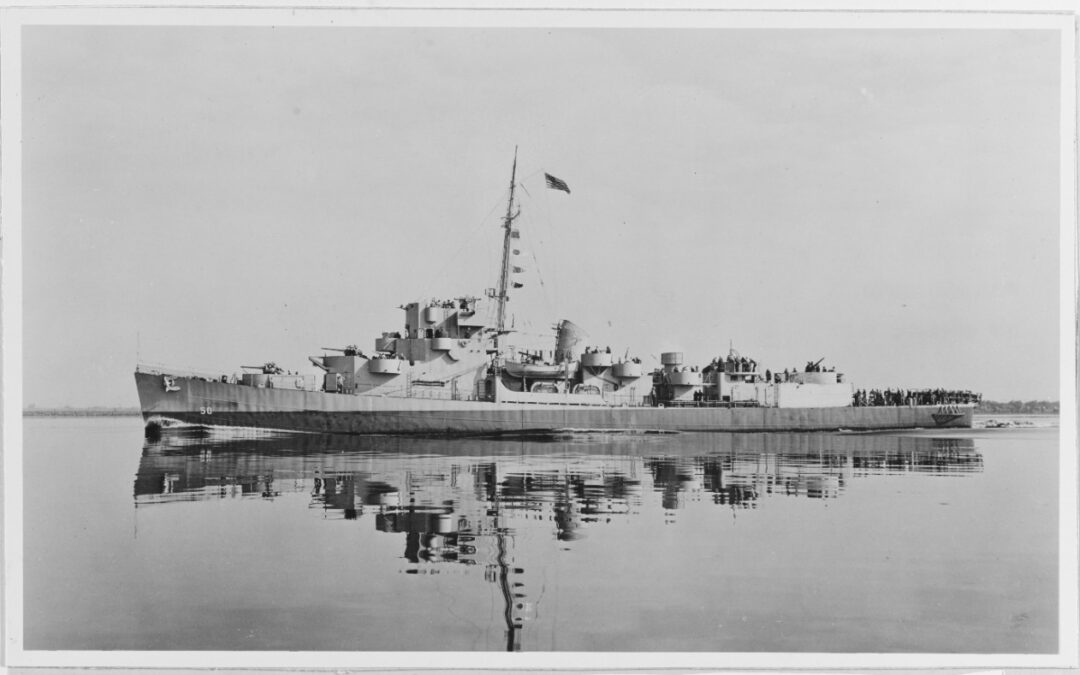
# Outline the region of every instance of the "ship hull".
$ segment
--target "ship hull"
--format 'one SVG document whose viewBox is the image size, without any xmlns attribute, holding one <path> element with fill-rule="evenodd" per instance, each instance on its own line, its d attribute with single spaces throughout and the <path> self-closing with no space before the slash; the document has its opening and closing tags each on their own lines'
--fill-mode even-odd
<svg viewBox="0 0 1080 675">
<path fill-rule="evenodd" d="M 719 407 L 585 406 L 517 403 L 336 394 L 313 391 L 261 388 L 189 378 L 174 378 L 179 390 L 166 391 L 161 374 L 139 373 L 135 374 L 144 420 L 159 418 L 209 426 L 233 426 L 320 433 L 418 435 L 469 435 L 542 434 L 565 430 L 656 431 L 811 431 L 925 428 L 971 428 L 973 416 L 973 405 L 868 407 L 779 408 L 771 407 Z"/>
</svg>

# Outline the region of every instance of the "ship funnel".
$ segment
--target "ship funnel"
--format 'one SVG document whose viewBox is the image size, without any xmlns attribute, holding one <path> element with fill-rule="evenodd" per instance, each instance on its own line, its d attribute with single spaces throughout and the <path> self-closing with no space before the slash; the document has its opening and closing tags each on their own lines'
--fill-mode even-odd
<svg viewBox="0 0 1080 675">
<path fill-rule="evenodd" d="M 561 363 L 579 360 L 585 348 L 585 343 L 589 336 L 585 331 L 569 320 L 563 320 L 558 324 L 557 329 L 555 356 L 555 363 Z"/>
</svg>

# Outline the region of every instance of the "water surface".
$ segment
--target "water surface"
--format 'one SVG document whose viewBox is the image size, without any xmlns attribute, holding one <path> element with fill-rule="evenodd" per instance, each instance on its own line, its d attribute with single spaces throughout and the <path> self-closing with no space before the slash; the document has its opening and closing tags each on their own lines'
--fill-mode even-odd
<svg viewBox="0 0 1080 675">
<path fill-rule="evenodd" d="M 544 442 L 296 436 L 256 439 L 204 433 L 168 433 L 156 443 L 143 440 L 141 419 L 25 419 L 24 636 L 26 649 L 152 650 L 423 650 L 1041 653 L 1057 651 L 1057 428 L 1036 428 L 888 434 L 700 434 L 574 437 Z"/>
</svg>

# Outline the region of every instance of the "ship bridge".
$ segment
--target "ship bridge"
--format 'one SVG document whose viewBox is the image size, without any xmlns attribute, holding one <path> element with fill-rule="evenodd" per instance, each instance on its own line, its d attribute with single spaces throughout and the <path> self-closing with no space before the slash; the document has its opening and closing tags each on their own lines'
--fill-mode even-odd
<svg viewBox="0 0 1080 675">
<path fill-rule="evenodd" d="M 412 302 L 400 307 L 406 312 L 404 339 L 470 339 L 489 326 L 487 318 L 490 308 L 488 301 L 472 296 L 462 296 L 447 300 L 430 300 L 426 302 Z"/>
</svg>

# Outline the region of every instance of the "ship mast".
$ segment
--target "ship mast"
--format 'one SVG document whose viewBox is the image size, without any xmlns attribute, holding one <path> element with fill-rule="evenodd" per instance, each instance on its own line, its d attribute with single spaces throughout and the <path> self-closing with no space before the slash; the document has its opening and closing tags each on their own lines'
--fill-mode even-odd
<svg viewBox="0 0 1080 675">
<path fill-rule="evenodd" d="M 516 174 L 517 146 L 515 146 L 515 151 L 510 184 L 509 200 L 506 215 L 504 219 L 504 236 L 499 285 L 497 292 L 498 311 L 497 316 L 496 349 L 499 344 L 499 338 L 505 331 L 505 323 L 506 303 L 508 299 L 508 288 L 510 268 L 510 261 L 511 241 L 513 232 L 512 223 L 518 214 L 513 211 Z"/>
</svg>

